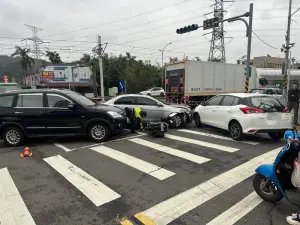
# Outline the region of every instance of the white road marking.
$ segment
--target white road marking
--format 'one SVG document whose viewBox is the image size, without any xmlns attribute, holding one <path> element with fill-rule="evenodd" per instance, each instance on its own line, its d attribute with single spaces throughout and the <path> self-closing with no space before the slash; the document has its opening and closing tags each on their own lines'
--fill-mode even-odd
<svg viewBox="0 0 300 225">
<path fill-rule="evenodd" d="M 260 204 L 263 200 L 263 199 L 258 196 L 256 192 L 253 192 L 245 198 L 217 217 L 205 225 L 221 225 L 219 224 L 226 225 L 230 225 L 234 224 Z"/>
<path fill-rule="evenodd" d="M 165 134 L 165 137 L 171 139 L 179 141 L 186 142 L 192 144 L 198 145 L 223 151 L 230 152 L 232 153 L 233 152 L 239 151 L 239 149 L 230 147 L 228 147 L 221 145 L 211 143 L 197 140 L 183 137 L 177 136 L 175 135 Z"/>
<path fill-rule="evenodd" d="M 200 164 L 202 164 L 206 162 L 210 161 L 210 159 L 193 154 L 183 151 L 172 148 L 166 146 L 160 145 L 156 143 L 145 140 L 139 138 L 136 138 L 128 140 L 134 143 L 149 147 L 158 151 L 159 151 L 175 156 L 191 161 Z"/>
<path fill-rule="evenodd" d="M 116 142 L 126 140 L 133 138 L 144 136 L 147 134 L 144 134 L 140 133 L 140 134 L 132 136 L 124 137 L 126 138 L 121 138 L 113 140 L 110 140 L 105 142 L 89 145 L 84 146 L 77 148 L 71 149 L 71 151 L 74 151 L 79 149 L 90 148 L 92 147 L 104 145 L 104 144 L 112 142 Z M 138 131 L 137 133 L 139 133 Z"/>
<path fill-rule="evenodd" d="M 150 218 L 154 223 L 161 225 L 166 225 L 188 212 L 201 205 L 211 199 L 222 193 L 255 174 L 255 168 L 262 164 L 272 163 L 280 150 L 283 148 L 281 147 L 254 158 L 243 164 L 230 170 L 192 188 L 184 192 L 158 204 L 141 213 Z"/>
<path fill-rule="evenodd" d="M 218 135 L 206 133 L 197 131 L 184 129 L 181 129 L 177 131 L 188 133 L 204 136 L 214 138 L 226 140 L 233 141 L 239 143 L 243 143 L 252 145 L 256 145 L 260 144 L 259 142 L 249 141 L 236 141 L 231 138 Z"/>
<path fill-rule="evenodd" d="M 172 172 L 152 164 L 124 153 L 107 147 L 105 146 L 97 146 L 99 147 L 95 147 L 91 148 L 91 150 L 109 157 L 114 159 L 127 165 L 141 171 L 150 175 L 160 180 L 163 180 L 176 174 Z"/>
<path fill-rule="evenodd" d="M 121 197 L 120 195 L 87 173 L 61 156 L 57 155 L 52 157 L 44 158 L 45 161 L 59 173 L 64 177 L 79 190 L 89 199 L 97 206 L 100 206 Z"/>
<path fill-rule="evenodd" d="M 19 225 L 23 224 L 30 225 L 36 225 L 36 224 L 26 206 L 13 180 L 7 168 L 2 168 L 0 171 L 0 225 Z"/>
<path fill-rule="evenodd" d="M 55 146 L 62 149 L 67 152 L 69 152 L 73 150 L 71 149 L 70 149 L 61 144 L 57 143 L 54 143 Z"/>
</svg>

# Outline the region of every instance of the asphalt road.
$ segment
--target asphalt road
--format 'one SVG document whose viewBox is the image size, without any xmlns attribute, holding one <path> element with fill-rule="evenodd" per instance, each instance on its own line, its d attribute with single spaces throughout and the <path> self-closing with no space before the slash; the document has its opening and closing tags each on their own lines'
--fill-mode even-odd
<svg viewBox="0 0 300 225">
<path fill-rule="evenodd" d="M 275 205 L 262 201 L 257 195 L 253 194 L 252 181 L 254 170 L 259 164 L 268 158 L 272 161 L 284 142 L 274 142 L 266 136 L 250 137 L 243 142 L 232 141 L 225 132 L 211 128 L 204 128 L 198 129 L 191 127 L 184 130 L 170 130 L 165 138 L 155 138 L 142 134 L 122 136 L 101 145 L 79 138 L 48 140 L 35 140 L 27 144 L 33 152 L 33 156 L 29 158 L 19 158 L 24 147 L 12 148 L 7 148 L 0 142 L 0 225 L 15 225 L 105 225 L 118 224 L 119 219 L 140 213 L 158 224 L 195 225 L 210 224 L 235 225 L 280 225 L 285 224 L 285 216 L 298 211 L 284 200 Z M 15 223 L 10 220 L 14 215 Z"/>
</svg>

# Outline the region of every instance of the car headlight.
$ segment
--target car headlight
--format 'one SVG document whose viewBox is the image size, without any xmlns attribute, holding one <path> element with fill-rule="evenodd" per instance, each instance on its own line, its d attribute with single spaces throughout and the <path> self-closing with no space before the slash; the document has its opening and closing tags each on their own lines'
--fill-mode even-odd
<svg viewBox="0 0 300 225">
<path fill-rule="evenodd" d="M 123 116 L 119 113 L 111 111 L 106 112 L 109 114 L 114 118 L 123 118 Z"/>
</svg>

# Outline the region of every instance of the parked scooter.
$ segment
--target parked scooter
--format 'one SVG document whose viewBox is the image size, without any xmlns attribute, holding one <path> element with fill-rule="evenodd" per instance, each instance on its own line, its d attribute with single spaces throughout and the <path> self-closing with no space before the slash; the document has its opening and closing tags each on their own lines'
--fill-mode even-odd
<svg viewBox="0 0 300 225">
<path fill-rule="evenodd" d="M 300 208 L 300 188 L 297 188 L 292 184 L 291 179 L 294 168 L 294 161 L 297 160 L 300 148 L 300 132 L 295 130 L 293 131 L 286 131 L 284 136 L 288 143 L 283 148 L 278 154 L 273 164 L 267 165 L 261 165 L 255 170 L 256 174 L 253 180 L 253 185 L 254 189 L 259 196 L 266 201 L 272 202 L 274 203 L 280 201 L 283 197 L 292 204 Z"/>
</svg>

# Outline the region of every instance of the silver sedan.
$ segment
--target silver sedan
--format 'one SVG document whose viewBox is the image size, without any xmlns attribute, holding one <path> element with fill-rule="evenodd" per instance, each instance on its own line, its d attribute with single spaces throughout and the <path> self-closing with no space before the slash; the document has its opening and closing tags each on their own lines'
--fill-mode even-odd
<svg viewBox="0 0 300 225">
<path fill-rule="evenodd" d="M 116 106 L 124 110 L 127 107 L 133 108 L 138 107 L 147 112 L 147 116 L 145 119 L 146 122 L 155 121 L 160 121 L 161 117 L 167 118 L 173 114 L 174 127 L 178 127 L 187 123 L 191 123 L 193 118 L 192 114 L 192 110 L 187 106 L 181 105 L 170 105 L 162 102 L 152 97 L 138 94 L 127 94 L 125 95 L 121 95 L 107 101 L 104 104 Z"/>
</svg>

